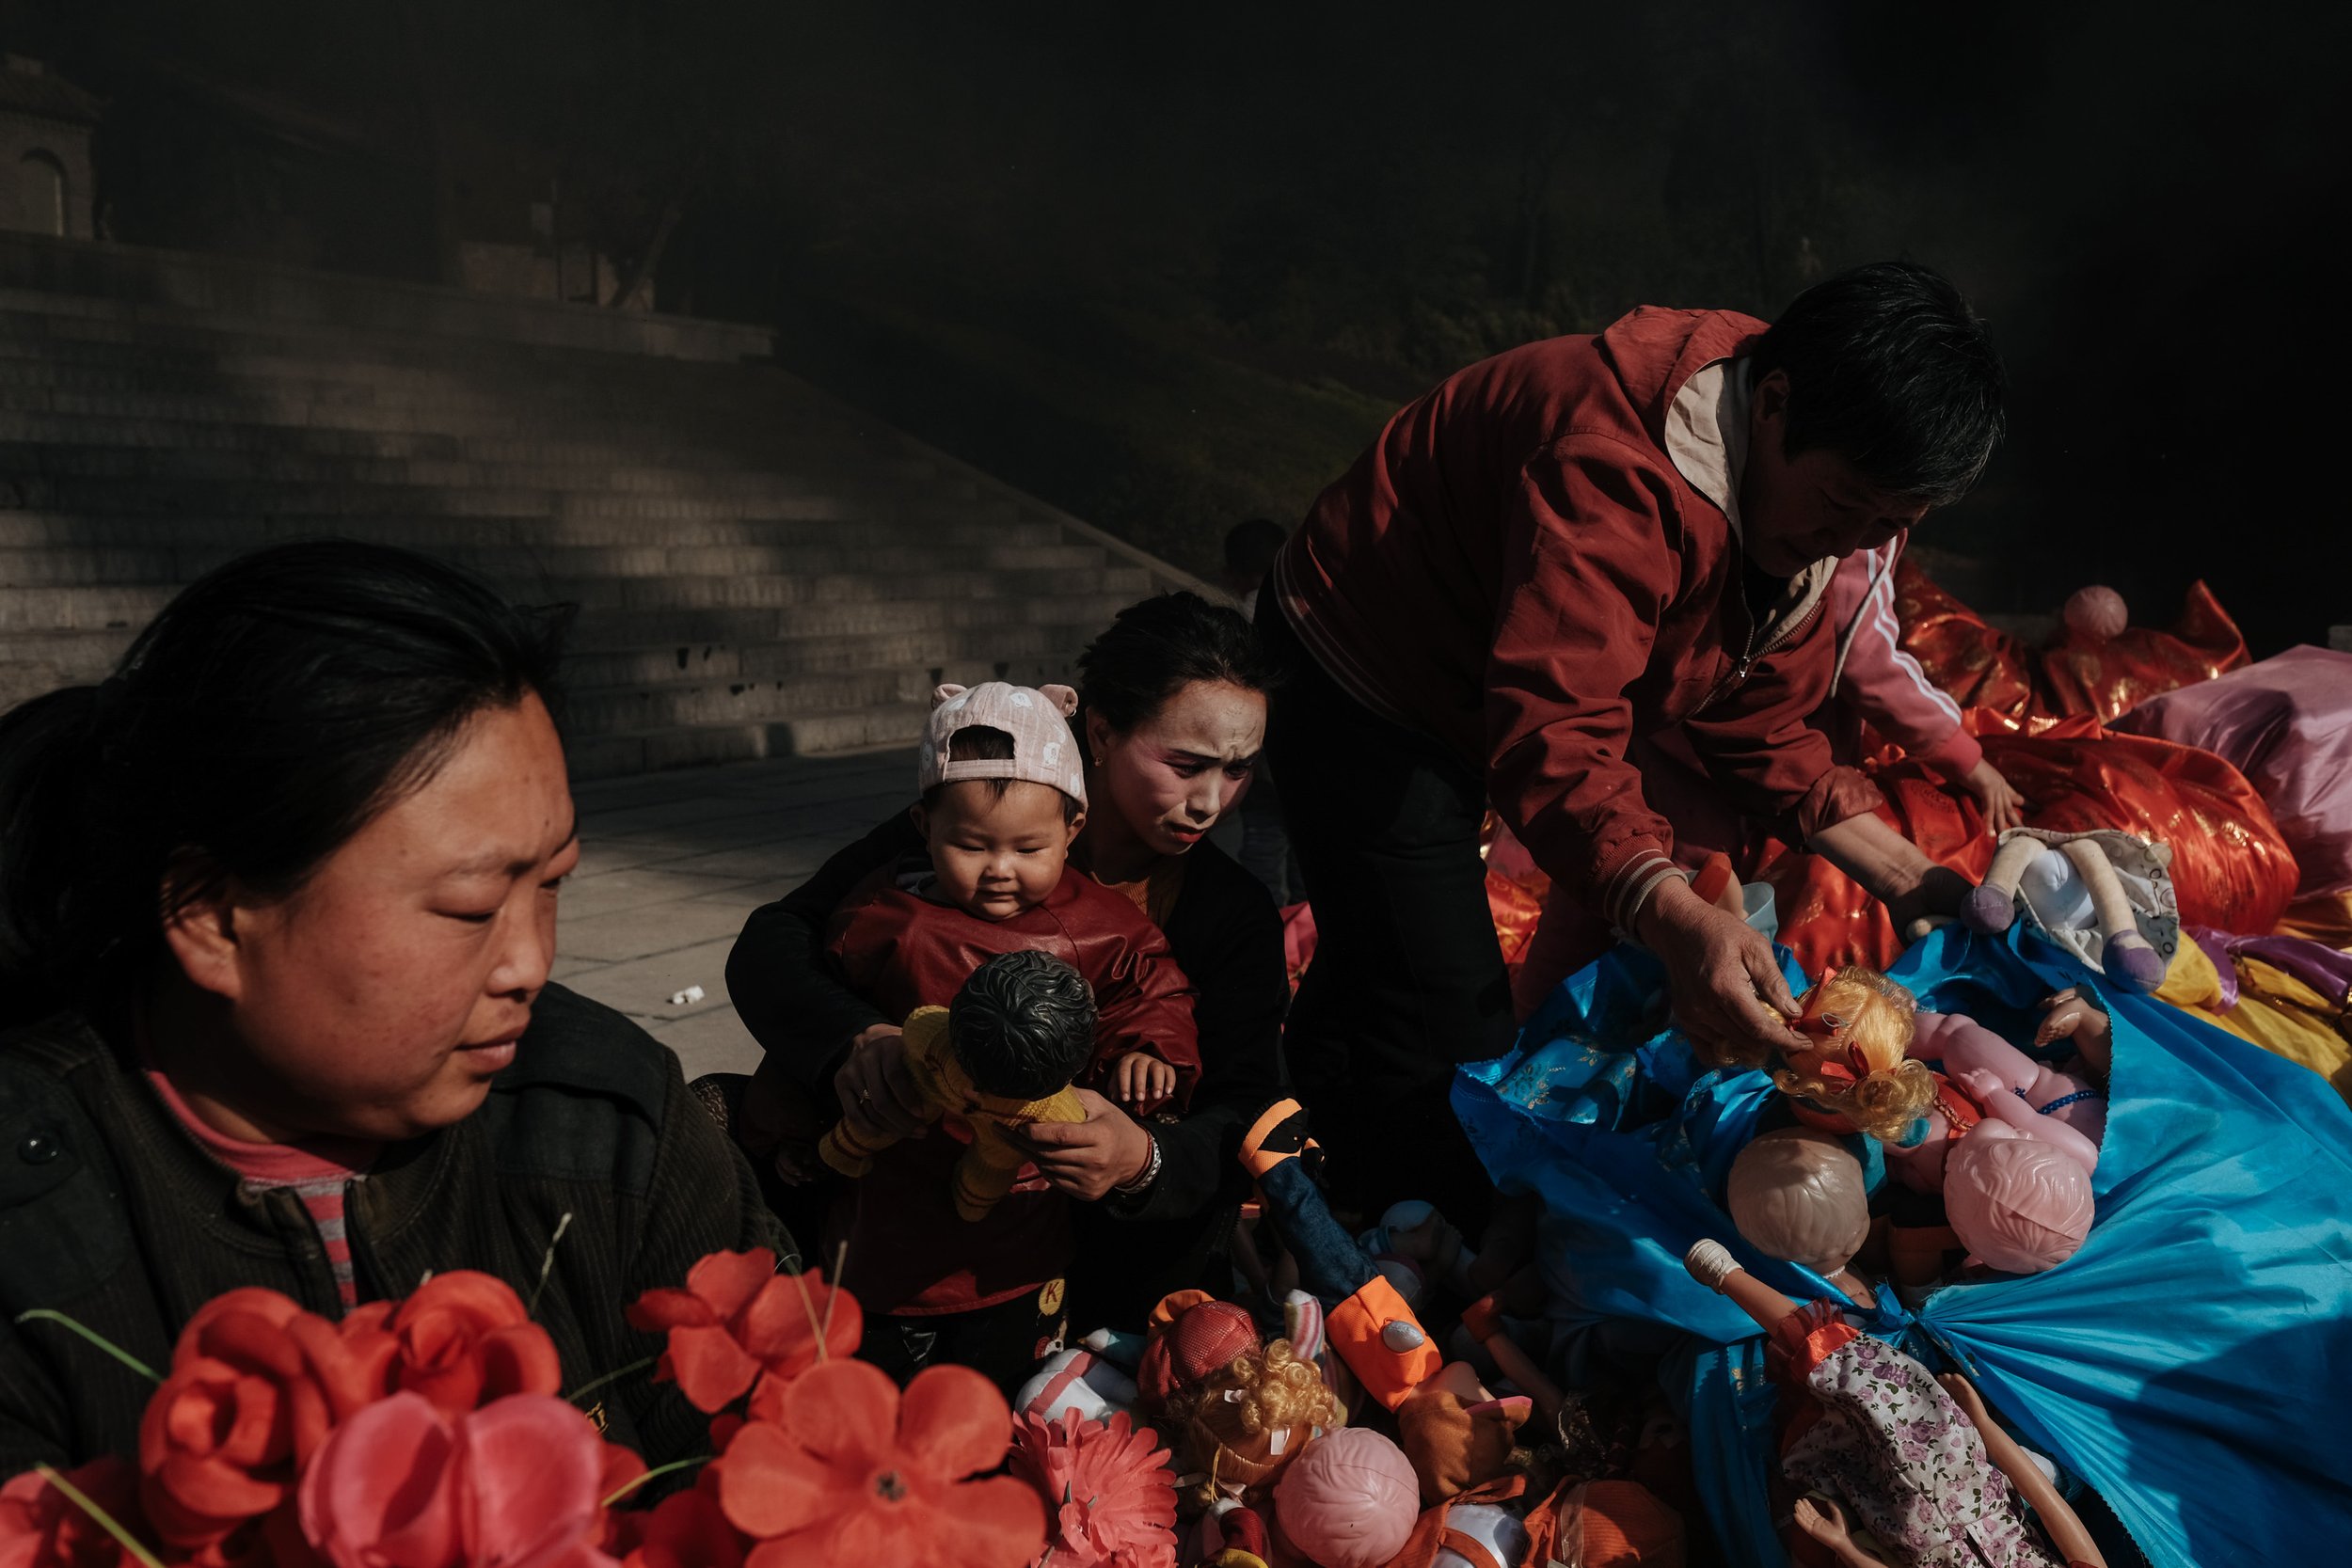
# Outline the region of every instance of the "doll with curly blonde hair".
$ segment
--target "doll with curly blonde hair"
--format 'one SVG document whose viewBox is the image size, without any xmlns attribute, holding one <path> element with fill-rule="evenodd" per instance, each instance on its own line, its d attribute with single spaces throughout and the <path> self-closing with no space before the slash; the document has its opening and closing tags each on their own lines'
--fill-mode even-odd
<svg viewBox="0 0 2352 1568">
<path fill-rule="evenodd" d="M 1784 1053 L 1782 1064 L 1771 1069 L 1774 1085 L 1790 1097 L 1800 1120 L 1822 1130 L 1842 1133 L 1859 1131 L 1887 1142 L 1900 1143 L 1935 1101 L 1935 1085 L 1927 1066 L 1907 1056 L 1915 1034 L 1916 1004 L 1911 991 L 1879 973 L 1858 966 L 1847 966 L 1823 978 L 1805 995 L 1793 1028 L 1807 1038 L 1807 1048 Z"/>
<path fill-rule="evenodd" d="M 1198 1499 L 1206 1503 L 1219 1497 L 1262 1497 L 1287 1463 L 1318 1432 L 1344 1424 L 1343 1410 L 1314 1364 L 1298 1356 L 1288 1339 L 1275 1339 L 1261 1352 L 1241 1355 L 1216 1373 L 1171 1397 L 1167 1407 L 1167 1430 L 1176 1433 L 1187 1481 L 1199 1482 Z"/>
</svg>

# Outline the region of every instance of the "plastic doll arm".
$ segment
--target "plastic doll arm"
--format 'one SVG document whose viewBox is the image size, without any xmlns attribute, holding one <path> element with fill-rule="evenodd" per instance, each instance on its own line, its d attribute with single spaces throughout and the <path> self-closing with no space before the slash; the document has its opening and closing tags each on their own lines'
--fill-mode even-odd
<svg viewBox="0 0 2352 1568">
<path fill-rule="evenodd" d="M 1531 1399 L 1543 1417 L 1547 1430 L 1555 1430 L 1565 1399 L 1559 1387 L 1547 1377 L 1534 1360 L 1504 1331 L 1495 1293 L 1487 1295 L 1464 1311 L 1462 1324 L 1486 1350 L 1503 1377 Z"/>
<path fill-rule="evenodd" d="M 1767 1285 L 1737 1264 L 1727 1249 L 1711 1240 L 1696 1243 L 1686 1256 L 1686 1267 L 1696 1280 L 1730 1299 L 1768 1332 L 1792 1313 L 1802 1310 L 1802 1304 Z"/>
<path fill-rule="evenodd" d="M 2095 1170 L 2099 1156 L 2099 1146 L 2080 1132 L 2055 1117 L 2042 1115 L 1991 1072 L 1980 1070 L 1958 1076 L 1982 1105 L 1988 1117 L 2002 1121 L 2024 1135 L 2058 1145 L 2066 1153 L 2082 1164 L 2086 1170 Z"/>
<path fill-rule="evenodd" d="M 2041 1068 L 2015 1047 L 1966 1016 L 1923 1011 L 1916 1013 L 1912 1057 L 1942 1061 L 1947 1076 L 1957 1078 L 1973 1071 L 1987 1070 L 2014 1089 L 2030 1089 L 2040 1075 Z"/>
<path fill-rule="evenodd" d="M 1977 1429 L 1989 1457 L 2039 1518 L 2060 1557 L 2072 1564 L 2084 1564 L 2090 1568 L 2106 1568 L 2106 1560 L 2078 1516 L 2029 1454 L 1992 1417 L 1973 1385 L 1965 1377 L 1947 1372 L 1937 1379 Z"/>
<path fill-rule="evenodd" d="M 2108 1081 L 2111 1063 L 2111 1024 L 2107 1013 L 2094 1000 L 2070 987 L 2042 1001 L 2045 1011 L 2035 1036 L 2037 1046 L 2047 1046 L 2062 1037 L 2071 1036 L 2087 1067 L 2103 1087 Z"/>
</svg>

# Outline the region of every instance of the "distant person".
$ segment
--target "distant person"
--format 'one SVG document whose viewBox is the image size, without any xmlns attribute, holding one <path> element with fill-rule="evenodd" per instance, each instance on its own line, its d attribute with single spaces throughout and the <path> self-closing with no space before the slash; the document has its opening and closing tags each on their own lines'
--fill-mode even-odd
<svg viewBox="0 0 2352 1568">
<path fill-rule="evenodd" d="M 1279 908 L 1305 900 L 1305 885 L 1284 825 L 1281 801 L 1270 768 L 1262 758 L 1249 790 L 1242 801 L 1243 837 L 1237 861 L 1265 886 Z M 1224 586 L 1239 599 L 1246 615 L 1255 616 L 1259 591 L 1289 537 L 1288 531 L 1269 518 L 1248 518 L 1229 531 L 1224 541 Z"/>
<path fill-rule="evenodd" d="M 281 546 L 231 561 L 180 593 L 141 634 L 108 680 L 36 698 L 0 718 L 0 1105 L 10 1173 L 0 1200 L 0 1475 L 138 1451 L 151 1387 L 101 1346 L 161 1369 L 195 1310 L 237 1287 L 267 1287 L 326 1317 L 410 1292 L 429 1275 L 476 1269 L 510 1285 L 554 1340 L 566 1388 L 644 1363 L 660 1345 L 623 1322 L 624 1306 L 720 1249 L 788 1248 L 744 1163 L 682 1081 L 676 1058 L 624 1016 L 550 983 L 560 885 L 580 855 L 553 704 L 561 623 L 516 609 L 458 570 L 401 550 L 338 543 Z M 609 1436 L 657 1465 L 708 1452 L 708 1420 L 668 1384 L 629 1376 L 599 1392 Z M 94 1337 L 17 1316 L 38 1307 L 66 1314 Z"/>
<path fill-rule="evenodd" d="M 1254 615 L 1259 589 L 1289 538 L 1289 531 L 1269 518 L 1258 517 L 1240 522 L 1229 531 L 1223 542 L 1224 570 L 1223 586 L 1240 600 L 1245 613 Z"/>
<path fill-rule="evenodd" d="M 1744 1059 L 1795 1044 L 1792 1003 L 1766 940 L 1737 915 L 1694 895 L 1627 749 L 1637 738 L 1680 723 L 1718 790 L 1838 864 L 1907 920 L 1955 908 L 1965 886 L 1871 814 L 1882 797 L 1807 721 L 1827 693 L 1835 648 L 1823 602 L 1837 560 L 1882 545 L 1971 487 L 2002 431 L 2003 376 L 1985 330 L 1948 280 L 1916 264 L 1854 268 L 1805 291 L 1772 325 L 1734 312 L 1641 308 L 1601 333 L 1535 342 L 1466 369 L 1397 414 L 1348 473 L 1326 491 L 1279 559 L 1257 613 L 1262 635 L 1299 671 L 1279 696 L 1271 743 L 1294 811 L 1287 819 L 1313 896 L 1320 942 L 1285 1032 L 1285 1053 L 1346 1197 L 1372 1211 L 1394 1197 L 1423 1197 L 1474 1226 L 1492 1195 L 1465 1137 L 1442 1114 L 1454 1065 L 1506 1051 L 1516 1024 L 1485 895 L 1478 832 L 1487 800 L 1583 914 L 1598 946 L 1612 927 L 1635 936 L 1662 958 L 1679 1022 L 1708 1051 Z"/>
</svg>

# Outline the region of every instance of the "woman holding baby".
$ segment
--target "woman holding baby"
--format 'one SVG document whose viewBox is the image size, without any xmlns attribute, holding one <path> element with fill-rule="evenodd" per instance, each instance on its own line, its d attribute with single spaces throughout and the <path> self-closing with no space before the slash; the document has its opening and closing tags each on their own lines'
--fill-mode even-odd
<svg viewBox="0 0 2352 1568">
<path fill-rule="evenodd" d="M 1206 1278 L 1220 1259 L 1248 1181 L 1232 1156 L 1249 1119 L 1277 1093 L 1279 1033 L 1289 990 L 1279 917 L 1262 885 L 1203 838 L 1239 800 L 1262 746 L 1272 668 L 1242 616 L 1185 593 L 1131 606 L 1080 659 L 1078 705 L 1069 721 L 1078 774 L 1049 789 L 1039 761 L 1049 744 L 1023 733 L 995 768 L 966 747 L 958 765 L 926 752 L 917 803 L 838 854 L 800 890 L 753 914 L 729 962 L 728 982 L 739 1014 L 768 1053 L 734 1124 L 745 1148 L 784 1175 L 833 1190 L 828 1235 L 855 1239 L 846 1277 L 869 1302 L 868 1352 L 901 1372 L 932 1360 L 961 1360 L 1011 1380 L 1067 1323 L 1077 1328 L 1138 1320 L 1159 1294 Z M 869 934 L 946 921 L 977 958 L 1011 939 L 973 934 L 973 920 L 1042 923 L 1076 935 L 1067 956 L 1093 980 L 1105 1024 L 1099 1073 L 1074 1078 L 1085 1120 L 1032 1126 L 1026 1188 L 1069 1227 L 1060 1263 L 1043 1279 L 1012 1278 L 1040 1269 L 970 1268 L 945 1255 L 961 1234 L 942 1225 L 930 1244 L 848 1222 L 851 1204 L 807 1159 L 808 1138 L 838 1119 L 863 1142 L 894 1143 L 923 1131 L 930 1116 L 909 1073 L 891 987 L 878 989 Z M 952 1166 L 952 1140 L 933 1127 L 911 1159 Z M 1189 1012 L 1190 1036 L 1160 1059 L 1142 1045 L 1185 1033 L 1177 1012 Z M 1064 859 L 1057 881 L 1021 867 Z M 938 721 L 952 758 L 956 715 Z M 998 795 L 972 781 L 1009 780 Z"/>
</svg>

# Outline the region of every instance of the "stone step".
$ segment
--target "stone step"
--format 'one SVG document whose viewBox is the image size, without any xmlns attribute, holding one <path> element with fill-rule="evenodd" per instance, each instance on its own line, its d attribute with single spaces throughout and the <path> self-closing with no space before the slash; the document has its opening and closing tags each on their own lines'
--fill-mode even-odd
<svg viewBox="0 0 2352 1568">
<path fill-rule="evenodd" d="M 589 584 L 543 585 L 545 602 L 582 604 L 574 637 L 580 648 L 761 642 L 818 636 L 861 636 L 997 625 L 1077 625 L 1098 629 L 1120 608 L 1144 595 L 1128 568 L 1072 572 L 935 574 L 902 579 L 843 577 L 755 579 L 739 595 L 728 596 L 729 578 L 678 578 L 690 587 L 665 594 L 665 583 L 630 580 L 614 595 L 596 583 L 594 603 L 578 591 Z M 0 591 L 0 633 L 135 630 L 152 619 L 178 591 L 176 585 L 56 585 Z M 1025 587 L 973 594 L 965 584 L 1000 578 L 1027 579 Z M 1038 579 L 1062 579 L 1068 587 L 1040 587 Z"/>
<path fill-rule="evenodd" d="M 259 515 L 89 514 L 0 510 L 0 549 L 246 549 L 276 540 L 341 536 L 398 545 L 436 553 L 478 546 L 536 549 L 639 546 L 648 539 L 642 523 L 613 518 L 461 518 L 391 514 L 339 517 L 294 513 Z M 1063 544 L 1066 534 L 1057 522 L 1012 513 L 1011 503 L 945 505 L 812 496 L 794 505 L 728 517 L 664 523 L 659 536 L 667 547 L 822 547 L 844 543 L 1016 546 Z"/>
<path fill-rule="evenodd" d="M 572 775 L 577 781 L 619 776 L 667 768 L 793 755 L 808 755 L 910 744 L 921 737 L 928 704 L 907 704 L 893 706 L 803 715 L 741 725 L 682 726 L 587 737 L 566 747 Z"/>
<path fill-rule="evenodd" d="M 848 710 L 898 705 L 927 706 L 932 688 L 943 680 L 969 686 L 998 677 L 1028 685 L 1069 678 L 1069 656 L 1028 659 L 953 660 L 942 664 L 816 673 L 732 681 L 686 679 L 623 686 L 577 688 L 567 690 L 564 708 L 566 735 L 586 737 L 694 725 L 726 727 L 840 716 Z"/>
<path fill-rule="evenodd" d="M 519 302 L 205 258 L 0 233 L 0 704 L 104 675 L 179 586 L 238 553 L 275 540 L 342 535 L 425 549 L 472 568 L 517 602 L 574 604 L 566 669 L 573 767 L 582 778 L 740 757 L 905 745 L 918 734 L 938 680 L 1065 678 L 1079 652 L 1126 603 L 1184 577 L 915 442 L 774 367 L 771 334 L 729 325 Z"/>
<path fill-rule="evenodd" d="M 1072 628 L 1082 642 L 1107 626 L 1112 616 L 1140 596 L 1129 591 L 1041 601 L 1030 598 L 927 600 L 911 598 L 807 604 L 780 609 L 704 608 L 608 609 L 582 613 L 568 644 L 579 651 L 786 642 L 813 638 L 863 637 L 988 627 L 1037 626 Z"/>
<path fill-rule="evenodd" d="M 597 648 L 581 644 L 597 626 L 594 616 L 580 622 L 563 670 L 566 688 L 584 696 L 595 694 L 602 709 L 618 708 L 614 689 L 774 685 L 787 681 L 835 683 L 888 672 L 896 700 L 922 700 L 940 680 L 1070 681 L 1076 653 L 1108 619 L 1104 614 L 1059 625 L 1004 622 L 867 633 L 802 635 L 760 642 L 697 642 Z M 57 686 L 96 683 L 111 673 L 138 628 L 128 624 L 109 629 L 0 632 L 0 711 Z M 803 705 L 814 708 L 832 705 L 815 696 Z"/>
<path fill-rule="evenodd" d="M 699 546 L 664 545 L 540 547 L 488 544 L 442 545 L 432 553 L 475 571 L 502 586 L 541 594 L 576 580 L 714 577 L 819 577 L 856 574 L 913 575 L 929 571 L 1053 571 L 1096 569 L 1105 566 L 1104 552 L 1095 545 L 1006 545 L 993 540 L 965 545 L 864 539 L 836 528 L 829 542 L 794 546 L 741 545 Z M 184 546 L 109 549 L 0 548 L 0 591 L 73 585 L 183 583 L 221 565 L 250 546 Z"/>
<path fill-rule="evenodd" d="M 1069 681 L 1068 661 L 1100 626 L 999 624 L 958 627 L 927 626 L 919 629 L 862 634 L 809 636 L 750 643 L 719 642 L 578 650 L 566 657 L 565 681 L 582 688 L 653 684 L 680 679 L 728 682 L 771 680 L 803 674 L 842 673 L 903 666 L 927 673 L 927 685 L 947 677 L 937 673 L 959 664 L 986 668 L 985 679 L 1012 679 L 1015 666 L 1063 672 L 1040 678 Z"/>
</svg>

